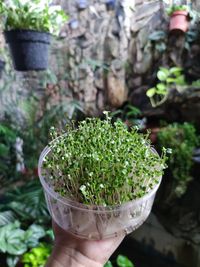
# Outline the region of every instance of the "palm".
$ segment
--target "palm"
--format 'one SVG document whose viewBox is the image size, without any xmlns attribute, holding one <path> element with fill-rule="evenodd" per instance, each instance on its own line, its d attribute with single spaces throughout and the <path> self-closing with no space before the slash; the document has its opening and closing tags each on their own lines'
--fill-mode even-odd
<svg viewBox="0 0 200 267">
<path fill-rule="evenodd" d="M 53 226 L 55 235 L 56 243 L 63 247 L 75 249 L 83 255 L 92 260 L 100 263 L 105 264 L 115 250 L 119 245 L 123 239 L 124 237 L 125 236 L 121 236 L 113 238 L 102 240 L 95 241 L 91 240 L 80 239 L 77 237 L 67 232 L 62 229 L 57 225 L 56 226 L 55 222 Z"/>
</svg>

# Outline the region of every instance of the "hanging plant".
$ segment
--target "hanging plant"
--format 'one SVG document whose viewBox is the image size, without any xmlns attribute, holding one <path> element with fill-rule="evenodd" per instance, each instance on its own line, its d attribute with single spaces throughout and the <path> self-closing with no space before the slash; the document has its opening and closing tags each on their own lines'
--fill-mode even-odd
<svg viewBox="0 0 200 267">
<path fill-rule="evenodd" d="M 185 79 L 185 76 L 183 72 L 183 69 L 179 67 L 174 67 L 170 68 L 160 67 L 158 73 L 157 71 L 157 76 L 158 82 L 155 87 L 153 87 L 147 90 L 146 94 L 149 98 L 153 108 L 161 105 L 166 102 L 170 93 L 173 88 L 180 92 L 184 90 L 184 88 L 187 88 L 187 83 Z"/>
<path fill-rule="evenodd" d="M 157 73 L 157 80 L 158 80 L 157 84 L 153 87 L 147 90 L 146 94 L 148 98 L 149 97 L 152 107 L 157 107 L 165 103 L 174 90 L 174 89 L 180 94 L 184 93 L 186 91 L 191 87 L 192 88 L 199 88 L 200 83 L 200 79 L 192 82 L 193 83 L 187 83 L 183 68 L 179 67 L 165 68 L 167 67 L 160 67 Z"/>
<path fill-rule="evenodd" d="M 49 0 L 41 1 L 43 0 L 35 0 L 31 1 L 27 0 L 19 1 L 21 0 L 11 0 L 7 3 L 0 3 L 0 13 L 2 17 L 5 38 L 9 46 L 15 69 L 19 71 L 37 70 L 43 70 L 48 68 L 48 57 L 49 47 L 51 40 L 51 34 L 57 35 L 61 26 L 68 18 L 62 10 L 60 6 L 49 6 Z"/>
<path fill-rule="evenodd" d="M 167 12 L 170 17 L 170 21 L 169 30 L 171 31 L 175 30 L 179 30 L 183 32 L 187 32 L 189 28 L 189 23 L 190 17 L 189 10 L 188 6 L 184 5 L 173 5 L 172 7 L 167 10 Z"/>
</svg>

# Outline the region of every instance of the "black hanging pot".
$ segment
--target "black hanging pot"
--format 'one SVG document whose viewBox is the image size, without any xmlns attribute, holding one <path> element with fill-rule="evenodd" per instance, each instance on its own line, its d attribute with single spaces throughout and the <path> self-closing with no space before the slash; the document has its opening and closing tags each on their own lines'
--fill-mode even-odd
<svg viewBox="0 0 200 267">
<path fill-rule="evenodd" d="M 0 59 L 0 79 L 2 77 L 2 73 L 4 69 L 5 65 L 5 62 L 4 61 Z"/>
<path fill-rule="evenodd" d="M 51 34 L 49 33 L 30 30 L 11 30 L 9 31 L 5 31 L 4 33 L 7 44 L 8 43 L 10 50 L 15 70 L 22 71 L 27 71 L 36 70 L 34 71 L 44 70 L 48 68 L 48 60 L 49 48 L 51 40 Z"/>
</svg>

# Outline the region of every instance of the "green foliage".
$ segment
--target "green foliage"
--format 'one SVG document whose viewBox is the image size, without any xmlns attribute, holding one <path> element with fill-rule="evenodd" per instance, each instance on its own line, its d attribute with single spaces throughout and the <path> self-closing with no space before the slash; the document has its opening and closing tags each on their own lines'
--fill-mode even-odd
<svg viewBox="0 0 200 267">
<path fill-rule="evenodd" d="M 117 263 L 119 267 L 134 267 L 133 263 L 126 257 L 122 255 L 118 255 L 117 259 Z"/>
<path fill-rule="evenodd" d="M 118 255 L 117 259 L 116 260 L 117 266 L 120 267 L 134 267 L 134 265 L 127 257 L 122 255 Z M 112 261 L 108 261 L 104 266 L 105 267 L 113 267 L 112 263 L 110 262 Z"/>
<path fill-rule="evenodd" d="M 43 238 L 46 234 L 44 230 L 41 226 L 33 224 L 26 231 L 22 229 L 21 229 L 19 220 L 14 222 L 15 223 L 11 223 L 4 226 L 0 228 L 0 252 L 6 254 L 4 253 L 8 254 L 7 261 L 7 265 L 10 267 L 14 267 L 18 261 L 20 256 L 30 248 L 31 248 L 38 245 L 39 243 L 39 239 Z"/>
<path fill-rule="evenodd" d="M 83 113 L 83 109 L 79 101 L 74 100 L 68 101 L 70 100 L 61 100 L 57 103 L 50 107 L 49 102 L 49 97 L 44 99 L 43 113 L 42 116 L 38 116 L 37 112 L 38 110 L 38 101 L 34 98 L 32 98 L 27 101 L 23 102 L 22 108 L 26 116 L 27 121 L 27 125 L 22 134 L 22 137 L 24 141 L 24 146 L 25 164 L 27 168 L 32 169 L 37 166 L 39 154 L 44 146 L 48 142 L 49 132 L 50 127 L 53 126 L 60 128 L 63 128 L 69 120 L 77 116 L 78 112 Z"/>
<path fill-rule="evenodd" d="M 159 178 L 162 174 L 165 167 L 166 155 L 166 151 L 164 148 L 162 157 L 152 151 L 151 145 L 147 135 L 139 134 L 137 128 L 132 128 L 130 132 L 121 120 L 112 124 L 110 117 L 106 111 L 106 120 L 101 120 L 98 118 L 88 118 L 78 124 L 78 128 L 75 128 L 73 124 L 67 126 L 67 134 L 61 135 L 58 139 L 58 135 L 53 127 L 51 135 L 53 139 L 57 139 L 50 143 L 51 152 L 44 160 L 44 171 L 47 171 L 55 190 L 64 196 L 86 204 L 107 205 L 117 205 L 143 196 L 158 183 Z"/>
<path fill-rule="evenodd" d="M 174 12 L 179 11 L 189 11 L 189 7 L 186 5 L 172 5 L 171 7 L 167 9 L 167 13 L 170 17 Z"/>
<path fill-rule="evenodd" d="M 17 221 L 13 223 L 11 223 L 0 228 L 0 252 L 4 253 L 8 253 L 14 255 L 20 255 L 24 253 L 26 251 L 27 247 L 25 243 L 25 231 L 21 229 L 20 228 L 20 223 Z"/>
<path fill-rule="evenodd" d="M 45 243 L 42 243 L 38 246 L 32 249 L 28 252 L 24 254 L 22 258 L 22 262 L 24 265 L 24 267 L 44 267 L 45 264 L 47 260 L 50 255 L 52 248 L 51 246 Z"/>
<path fill-rule="evenodd" d="M 17 264 L 19 260 L 19 256 L 8 255 L 7 258 L 7 263 L 8 267 L 15 267 Z"/>
<path fill-rule="evenodd" d="M 166 31 L 160 30 L 155 30 L 157 31 L 153 31 L 148 37 L 149 41 L 151 41 L 152 44 L 159 53 L 167 52 L 168 44 L 168 35 Z M 197 28 L 195 27 L 191 27 L 185 34 L 185 42 L 184 46 L 186 50 L 190 51 L 191 47 L 191 44 L 198 40 L 199 34 L 199 32 Z M 200 14 L 197 13 L 199 12 L 190 11 L 191 16 L 192 20 L 190 23 L 193 24 L 198 23 L 198 22 L 200 18 Z"/>
<path fill-rule="evenodd" d="M 153 41 L 157 41 L 163 39 L 167 38 L 166 37 L 166 33 L 164 31 L 158 30 L 159 31 L 155 31 L 150 34 L 148 38 L 149 38 L 149 40 Z"/>
<path fill-rule="evenodd" d="M 141 111 L 136 107 L 130 104 L 129 104 L 123 109 L 119 109 L 111 113 L 111 116 L 114 117 L 120 116 L 120 118 L 124 121 L 128 119 L 128 120 L 132 119 L 136 119 L 138 115 L 141 115 Z"/>
<path fill-rule="evenodd" d="M 113 267 L 112 263 L 110 262 L 112 261 L 108 261 L 104 266 L 105 267 Z"/>
<path fill-rule="evenodd" d="M 150 34 L 148 38 L 149 40 L 155 44 L 155 49 L 159 51 L 159 52 L 163 52 L 166 51 L 167 46 L 166 42 L 167 44 L 167 33 L 163 31 L 159 30 L 160 31 L 155 31 Z"/>
<path fill-rule="evenodd" d="M 9 220 L 10 222 L 12 217 L 17 218 L 22 222 L 28 222 L 33 221 L 39 223 L 49 223 L 50 219 L 47 209 L 42 188 L 38 180 L 27 183 L 27 184 L 21 187 L 15 189 L 10 192 L 6 193 L 5 197 L 4 202 L 0 207 L 0 211 L 3 211 L 0 214 L 0 225 L 2 225 L 4 221 Z M 13 211 L 11 213 L 3 213 L 3 212 Z"/>
<path fill-rule="evenodd" d="M 185 75 L 183 73 L 183 69 L 179 67 L 173 67 L 169 69 L 168 68 L 160 67 L 158 72 L 157 73 L 158 82 L 155 87 L 148 89 L 146 94 L 150 99 L 151 103 L 153 107 L 156 107 L 164 103 L 167 99 L 170 92 L 170 89 L 175 88 L 181 92 L 181 88 L 187 85 L 187 83 L 185 79 Z"/>
<path fill-rule="evenodd" d="M 197 28 L 190 28 L 185 34 L 185 44 L 184 46 L 186 50 L 190 51 L 191 47 L 191 43 L 192 44 L 196 41 L 198 40 L 199 36 L 199 32 Z M 199 17 L 198 19 L 196 18 L 194 18 L 194 24 L 197 21 L 199 21 Z"/>
<path fill-rule="evenodd" d="M 26 231 L 20 228 L 20 222 L 18 221 L 13 222 L 15 223 L 11 223 L 4 226 L 0 228 L 0 252 L 18 256 L 23 254 L 23 253 L 27 251 L 27 249 L 38 245 L 39 243 L 39 239 L 45 236 L 45 232 L 44 230 L 41 226 L 37 225 L 34 224 L 29 227 Z"/>
<path fill-rule="evenodd" d="M 0 10 L 0 14 L 2 14 L 3 20 L 3 26 L 5 30 L 13 30 L 17 29 L 28 30 L 34 30 L 38 31 L 47 32 L 57 35 L 59 33 L 59 29 L 62 25 L 67 19 L 67 17 L 63 11 L 62 11 L 60 6 L 56 6 L 52 5 L 49 6 L 50 2 L 49 0 L 35 0 L 31 1 L 27 0 L 11 0 L 7 3 L 1 3 Z"/>
<path fill-rule="evenodd" d="M 101 68 L 106 71 L 109 71 L 109 65 L 105 62 L 99 60 L 91 59 L 93 58 L 89 58 L 85 60 L 84 60 L 79 67 L 83 67 L 81 68 L 85 67 L 90 66 L 94 72 L 99 68 Z"/>
<path fill-rule="evenodd" d="M 180 124 L 174 123 L 162 129 L 158 134 L 158 142 L 161 147 L 166 146 L 172 149 L 172 154 L 169 158 L 168 162 L 169 168 L 173 176 L 174 180 L 174 188 L 175 194 L 179 197 L 184 194 L 187 188 L 188 182 L 192 179 L 190 175 L 191 169 L 193 165 L 193 160 L 192 160 L 194 148 L 199 144 L 199 138 L 196 133 L 195 127 L 189 123 Z"/>
<path fill-rule="evenodd" d="M 0 227 L 6 225 L 15 221 L 16 220 L 16 216 L 15 213 L 10 210 L 6 211 L 1 211 L 0 214 Z"/>
<path fill-rule="evenodd" d="M 46 234 L 46 233 L 43 227 L 39 225 L 33 224 L 27 229 L 29 230 L 26 230 L 25 237 L 25 242 L 28 248 L 36 247 L 38 244 L 38 240 L 45 236 Z"/>
<path fill-rule="evenodd" d="M 140 110 L 136 107 L 130 104 L 127 104 L 126 106 L 111 113 L 111 116 L 115 119 L 119 119 L 121 120 L 129 125 L 133 125 L 137 126 L 141 129 L 142 128 L 142 124 L 143 120 L 139 119 L 138 117 L 142 114 Z"/>
<path fill-rule="evenodd" d="M 192 82 L 192 87 L 196 88 L 200 88 L 200 79 Z"/>
<path fill-rule="evenodd" d="M 9 156 L 10 150 L 11 148 L 14 144 L 16 139 L 16 135 L 14 131 L 13 131 L 9 128 L 6 126 L 2 124 L 0 124 L 0 157 L 5 157 Z"/>
<path fill-rule="evenodd" d="M 9 180 L 13 179 L 15 175 L 15 168 L 16 164 L 15 153 L 15 149 L 14 147 L 16 139 L 16 132 L 10 128 L 5 124 L 1 123 L 0 126 L 0 177 L 1 183 L 6 183 L 8 179 Z"/>
<path fill-rule="evenodd" d="M 45 225 L 49 223 L 50 221 L 41 185 L 38 179 L 34 181 L 30 182 L 25 185 L 6 193 L 1 203 L 0 208 L 0 252 L 7 255 L 7 265 L 10 267 L 14 267 L 18 261 L 20 256 L 27 251 L 33 247 L 37 247 L 41 238 L 44 238 L 48 240 L 53 240 L 52 230 L 49 230 Z"/>
</svg>

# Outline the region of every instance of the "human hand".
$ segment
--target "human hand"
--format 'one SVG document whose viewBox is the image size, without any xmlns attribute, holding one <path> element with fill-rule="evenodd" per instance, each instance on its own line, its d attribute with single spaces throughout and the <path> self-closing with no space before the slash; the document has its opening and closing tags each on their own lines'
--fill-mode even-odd
<svg viewBox="0 0 200 267">
<path fill-rule="evenodd" d="M 55 236 L 55 241 L 54 248 L 52 254 L 49 259 L 46 267 L 101 267 L 105 264 L 112 254 L 123 240 L 124 236 L 121 236 L 108 239 L 95 241 L 91 240 L 80 239 L 77 237 L 65 231 L 57 225 L 58 224 L 53 223 L 53 227 Z"/>
</svg>

